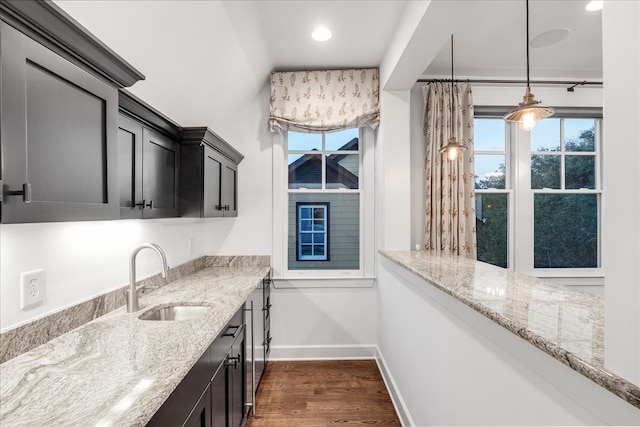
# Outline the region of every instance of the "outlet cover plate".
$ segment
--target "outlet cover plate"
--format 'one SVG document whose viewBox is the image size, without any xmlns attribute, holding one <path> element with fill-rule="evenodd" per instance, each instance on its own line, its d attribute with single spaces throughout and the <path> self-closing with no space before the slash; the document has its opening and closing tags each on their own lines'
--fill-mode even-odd
<svg viewBox="0 0 640 427">
<path fill-rule="evenodd" d="M 45 291 L 45 270 L 42 269 L 21 273 L 20 277 L 21 295 L 21 309 L 26 310 L 31 309 L 39 305 L 44 301 Z"/>
</svg>

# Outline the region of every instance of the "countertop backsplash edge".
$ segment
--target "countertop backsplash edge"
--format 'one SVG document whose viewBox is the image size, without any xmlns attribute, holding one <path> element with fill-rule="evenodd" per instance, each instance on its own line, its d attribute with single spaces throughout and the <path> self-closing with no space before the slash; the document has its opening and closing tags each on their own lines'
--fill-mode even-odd
<svg viewBox="0 0 640 427">
<path fill-rule="evenodd" d="M 0 332 L 0 364 L 29 351 L 57 337 L 73 330 L 124 305 L 126 301 L 126 291 L 129 285 L 123 285 L 115 289 L 58 310 L 27 321 Z M 137 286 L 146 286 L 139 294 L 143 295 L 205 268 L 212 267 L 231 267 L 270 266 L 270 256 L 266 255 L 252 256 L 211 256 L 205 255 L 170 268 L 168 277 L 164 280 L 159 273 L 137 281 Z"/>
</svg>

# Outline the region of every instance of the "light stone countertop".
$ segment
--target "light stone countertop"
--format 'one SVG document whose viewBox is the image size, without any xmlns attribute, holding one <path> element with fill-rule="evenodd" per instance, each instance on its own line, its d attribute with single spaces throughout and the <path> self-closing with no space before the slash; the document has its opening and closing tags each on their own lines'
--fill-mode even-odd
<svg viewBox="0 0 640 427">
<path fill-rule="evenodd" d="M 544 280 L 517 273 L 485 263 L 454 255 L 448 255 L 427 251 L 380 251 L 380 254 L 522 338 L 636 407 L 640 408 L 640 386 L 616 375 L 604 368 L 604 301 L 602 297 Z"/>
<path fill-rule="evenodd" d="M 0 426 L 144 426 L 177 386 L 235 313 L 269 272 L 269 267 L 211 267 L 200 270 L 141 297 L 141 310 L 130 314 L 122 307 L 8 361 L 0 365 Z M 181 321 L 142 321 L 137 317 L 154 306 L 175 304 L 212 306 L 210 312 L 197 319 Z"/>
</svg>

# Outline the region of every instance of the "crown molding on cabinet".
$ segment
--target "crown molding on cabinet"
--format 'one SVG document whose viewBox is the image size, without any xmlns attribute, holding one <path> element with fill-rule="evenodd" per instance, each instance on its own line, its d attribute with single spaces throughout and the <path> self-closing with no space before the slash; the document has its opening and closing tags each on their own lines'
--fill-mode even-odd
<svg viewBox="0 0 640 427">
<path fill-rule="evenodd" d="M 181 137 L 181 144 L 197 144 L 204 143 L 206 144 L 234 162 L 235 164 L 239 164 L 243 160 L 244 156 L 213 131 L 206 127 L 187 127 L 182 128 Z"/>
<path fill-rule="evenodd" d="M 117 87 L 129 87 L 139 80 L 143 80 L 145 76 L 117 54 L 50 0 L 29 1 L 19 0 L 1 0 L 0 5 L 0 19 L 6 22 L 40 43 L 77 65 L 88 70 Z"/>
</svg>

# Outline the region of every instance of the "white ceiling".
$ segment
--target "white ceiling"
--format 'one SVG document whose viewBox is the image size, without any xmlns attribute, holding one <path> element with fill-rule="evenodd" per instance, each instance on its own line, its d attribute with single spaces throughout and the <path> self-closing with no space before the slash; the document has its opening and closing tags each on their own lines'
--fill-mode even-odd
<svg viewBox="0 0 640 427">
<path fill-rule="evenodd" d="M 257 1 L 271 55 L 276 69 L 313 68 L 317 67 L 376 66 L 380 64 L 399 23 L 406 1 L 285 1 Z M 438 9 L 442 20 L 462 20 L 454 31 L 455 45 L 455 70 L 457 76 L 474 77 L 523 78 L 526 74 L 525 35 L 525 0 L 466 0 L 471 12 L 461 19 Z M 571 78 L 598 79 L 602 77 L 601 11 L 589 12 L 585 10 L 586 0 L 530 0 L 530 38 L 550 29 L 567 28 L 572 32 L 565 40 L 556 45 L 543 48 L 531 48 L 531 79 Z M 434 60 L 424 72 L 424 77 L 450 75 L 450 46 L 448 40 Z M 330 41 L 323 43 L 315 42 L 309 35 L 318 23 L 329 27 L 334 35 Z M 433 0 L 443 2 L 459 2 L 465 0 Z M 422 40 L 426 44 L 432 40 Z"/>
<path fill-rule="evenodd" d="M 283 1 L 261 1 L 257 2 L 271 56 L 277 70 L 287 70 L 305 68 L 374 67 L 380 64 L 389 44 L 405 6 L 406 1 L 395 0 L 387 1 L 380 0 L 374 1 L 357 0 L 341 1 L 297 1 L 285 0 Z M 311 38 L 311 33 L 317 25 L 325 25 L 334 35 L 328 42 L 317 42 Z"/>
<path fill-rule="evenodd" d="M 474 9 L 475 13 L 469 16 L 454 32 L 454 70 L 456 75 L 468 77 L 515 77 L 524 78 L 526 74 L 526 59 L 525 2 L 521 0 L 482 0 L 480 8 Z M 545 31 L 564 27 L 571 31 L 566 39 L 555 45 L 542 48 L 530 48 L 531 79 L 571 78 L 602 79 L 602 46 L 601 11 L 590 12 L 585 10 L 586 0 L 531 0 L 530 5 L 530 39 Z M 451 69 L 450 43 L 447 43 L 425 71 L 426 76 L 450 75 Z"/>
<path fill-rule="evenodd" d="M 386 90 L 407 90 L 424 73 L 423 77 L 447 77 L 450 73 L 449 33 L 455 34 L 455 74 L 462 78 L 525 78 L 525 0 L 296 0 L 271 1 L 267 0 L 137 0 L 55 0 L 60 6 L 148 77 L 131 88 L 132 92 L 184 126 L 206 123 L 224 133 L 240 132 L 241 125 L 232 120 L 266 87 L 269 71 L 278 70 L 387 66 L 381 74 L 381 83 L 386 78 Z M 601 12 L 584 11 L 587 0 L 531 0 L 531 37 L 549 29 L 570 28 L 571 34 L 562 43 L 546 48 L 531 49 L 531 79 L 599 79 L 602 75 Z M 318 23 L 327 26 L 333 33 L 332 39 L 323 43 L 315 42 L 309 35 Z"/>
</svg>

